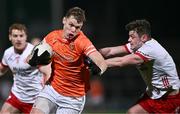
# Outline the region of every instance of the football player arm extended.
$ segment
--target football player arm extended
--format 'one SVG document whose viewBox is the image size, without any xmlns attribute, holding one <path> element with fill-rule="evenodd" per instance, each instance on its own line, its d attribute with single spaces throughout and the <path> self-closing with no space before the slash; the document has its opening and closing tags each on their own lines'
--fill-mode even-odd
<svg viewBox="0 0 180 114">
<path fill-rule="evenodd" d="M 0 76 L 4 75 L 8 70 L 8 67 L 4 66 L 0 61 Z"/>
<path fill-rule="evenodd" d="M 102 55 L 103 57 L 107 58 L 113 56 L 121 55 L 128 54 L 128 52 L 123 44 L 122 46 L 108 47 L 103 48 L 99 49 L 99 51 Z"/>
<path fill-rule="evenodd" d="M 144 61 L 141 57 L 135 54 L 128 54 L 130 55 L 126 55 L 121 57 L 117 57 L 106 59 L 106 63 L 108 66 L 109 67 L 121 67 L 129 65 L 135 65 L 142 64 Z"/>
<path fill-rule="evenodd" d="M 43 72 L 44 78 L 45 83 L 47 80 L 48 82 L 49 77 L 50 79 L 51 73 L 51 63 L 47 65 L 45 65 L 39 66 L 39 70 L 42 74 Z"/>
<path fill-rule="evenodd" d="M 101 75 L 106 71 L 107 67 L 107 65 L 102 55 L 97 51 L 91 53 L 87 56 L 92 60 L 93 63 L 91 63 L 95 65 L 93 65 L 91 70 L 95 70 L 98 71 L 97 74 Z M 98 70 L 99 67 L 100 70 Z"/>
</svg>

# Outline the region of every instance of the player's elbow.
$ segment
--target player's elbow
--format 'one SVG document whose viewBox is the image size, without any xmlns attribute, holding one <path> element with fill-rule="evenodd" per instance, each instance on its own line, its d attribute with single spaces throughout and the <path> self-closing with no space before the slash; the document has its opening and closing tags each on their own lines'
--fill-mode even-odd
<svg viewBox="0 0 180 114">
<path fill-rule="evenodd" d="M 2 76 L 8 71 L 7 67 L 3 67 L 2 63 L 0 63 L 0 76 Z"/>
<path fill-rule="evenodd" d="M 0 72 L 0 77 L 4 75 L 6 72 L 4 71 L 5 72 L 1 71 Z"/>
<path fill-rule="evenodd" d="M 0 72 L 0 77 L 4 74 Z"/>
</svg>

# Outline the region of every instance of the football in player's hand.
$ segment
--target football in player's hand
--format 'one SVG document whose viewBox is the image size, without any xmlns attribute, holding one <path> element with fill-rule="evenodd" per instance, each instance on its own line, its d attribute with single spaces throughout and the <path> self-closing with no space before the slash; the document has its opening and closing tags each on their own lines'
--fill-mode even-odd
<svg viewBox="0 0 180 114">
<path fill-rule="evenodd" d="M 42 54 L 47 52 L 49 55 L 50 58 L 52 55 L 52 48 L 51 47 L 48 43 L 42 42 L 40 43 L 36 46 L 35 45 L 35 50 L 38 49 L 38 54 L 37 52 L 38 55 L 36 56 L 41 56 Z"/>
<path fill-rule="evenodd" d="M 53 53 L 52 49 L 50 45 L 44 42 L 42 42 L 40 43 L 34 47 L 34 48 L 30 56 L 31 56 L 28 63 L 32 66 L 41 65 L 46 65 L 50 63 L 51 62 L 51 58 Z"/>
</svg>

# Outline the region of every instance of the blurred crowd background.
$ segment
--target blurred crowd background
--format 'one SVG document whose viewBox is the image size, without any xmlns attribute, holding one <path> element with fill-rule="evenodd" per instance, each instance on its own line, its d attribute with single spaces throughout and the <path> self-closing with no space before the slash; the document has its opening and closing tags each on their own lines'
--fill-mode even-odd
<svg viewBox="0 0 180 114">
<path fill-rule="evenodd" d="M 129 22 L 136 19 L 146 19 L 151 22 L 152 30 L 152 36 L 162 44 L 169 52 L 173 56 L 174 60 L 177 65 L 178 73 L 180 69 L 180 52 L 179 54 L 180 46 L 179 47 L 180 39 L 180 34 L 179 30 L 180 24 L 180 11 L 179 2 L 176 0 L 167 1 L 165 0 L 0 0 L 0 58 L 2 58 L 3 52 L 7 48 L 11 45 L 8 39 L 8 28 L 11 24 L 16 22 L 23 23 L 28 27 L 28 39 L 30 42 L 33 38 L 37 37 L 41 39 L 49 32 L 55 29 L 62 28 L 62 19 L 66 11 L 70 8 L 74 6 L 78 6 L 86 11 L 86 16 L 87 20 L 83 28 L 83 30 L 90 39 L 98 49 L 103 47 L 120 45 L 126 43 L 128 38 L 128 33 L 125 29 L 125 25 Z M 88 94 L 84 112 L 123 112 L 127 110 L 139 97 L 142 94 L 146 87 L 138 71 L 133 67 L 126 67 L 124 68 L 111 68 L 106 71 L 105 74 L 100 77 L 92 76 L 91 79 L 91 90 Z M 12 85 L 12 78 L 11 71 L 4 76 L 0 78 L 0 107 L 1 107 L 9 92 Z"/>
</svg>

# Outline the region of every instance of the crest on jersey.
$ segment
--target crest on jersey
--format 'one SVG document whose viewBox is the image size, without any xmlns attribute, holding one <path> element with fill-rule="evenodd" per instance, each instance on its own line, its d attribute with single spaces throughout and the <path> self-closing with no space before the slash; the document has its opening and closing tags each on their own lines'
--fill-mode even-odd
<svg viewBox="0 0 180 114">
<path fill-rule="evenodd" d="M 74 42 L 72 42 L 69 44 L 69 48 L 72 50 L 76 49 L 75 48 L 75 46 Z"/>
</svg>

